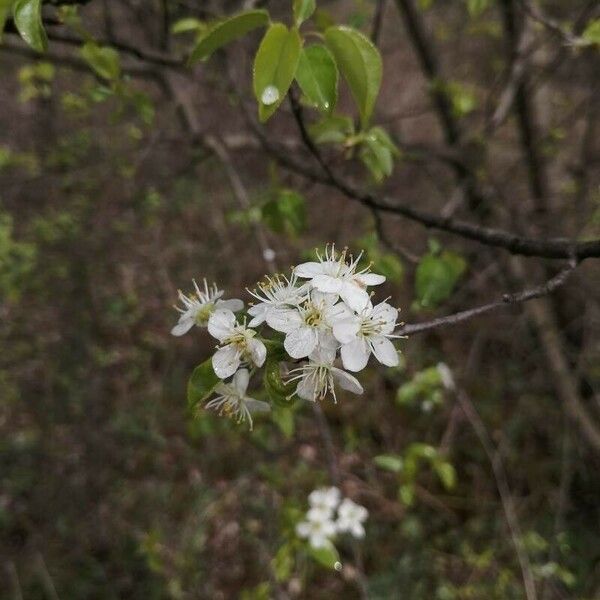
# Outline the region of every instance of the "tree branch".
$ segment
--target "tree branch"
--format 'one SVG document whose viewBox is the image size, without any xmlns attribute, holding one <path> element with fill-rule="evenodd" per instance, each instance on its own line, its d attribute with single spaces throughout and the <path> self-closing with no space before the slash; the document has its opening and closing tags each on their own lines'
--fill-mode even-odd
<svg viewBox="0 0 600 600">
<path fill-rule="evenodd" d="M 409 324 L 403 326 L 394 333 L 399 335 L 408 335 L 420 333 L 441 327 L 457 324 L 475 317 L 495 310 L 507 306 L 517 304 L 545 296 L 549 295 L 564 284 L 572 272 L 577 266 L 576 262 L 572 262 L 569 266 L 561 271 L 554 277 L 541 285 L 515 293 L 507 293 L 499 300 L 443 317 L 437 318 L 423 323 Z"/>
</svg>

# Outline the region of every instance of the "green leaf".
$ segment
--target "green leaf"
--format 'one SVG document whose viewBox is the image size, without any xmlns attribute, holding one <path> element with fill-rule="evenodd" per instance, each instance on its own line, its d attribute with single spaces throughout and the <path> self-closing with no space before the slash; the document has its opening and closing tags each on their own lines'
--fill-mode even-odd
<svg viewBox="0 0 600 600">
<path fill-rule="evenodd" d="M 302 91 L 311 103 L 323 112 L 330 114 L 334 109 L 337 102 L 338 74 L 337 67 L 332 55 L 325 46 L 318 44 L 302 49 L 296 73 L 296 79 Z"/>
<path fill-rule="evenodd" d="M 27 44 L 39 52 L 45 52 L 47 48 L 48 42 L 46 33 L 43 27 L 41 5 L 42 7 L 42 0 L 16 0 L 13 5 L 13 16 L 16 27 L 20 34 Z"/>
<path fill-rule="evenodd" d="M 434 307 L 450 296 L 456 284 L 466 268 L 466 261 L 459 255 L 445 250 L 441 255 L 429 254 L 422 258 L 417 268 L 416 275 L 416 296 L 421 307 L 429 308 Z"/>
<path fill-rule="evenodd" d="M 269 398 L 275 405 L 287 408 L 289 408 L 293 401 L 289 399 L 294 391 L 294 386 L 284 382 L 281 376 L 279 361 L 270 359 L 266 362 L 264 370 L 263 381 L 264 388 Z"/>
<path fill-rule="evenodd" d="M 434 469 L 444 487 L 448 490 L 454 489 L 456 482 L 456 472 L 452 464 L 446 461 L 435 461 L 433 464 Z"/>
<path fill-rule="evenodd" d="M 94 42 L 86 42 L 82 47 L 80 51 L 81 56 L 94 71 L 98 75 L 104 79 L 111 81 L 118 79 L 121 73 L 120 58 L 118 53 L 114 48 L 100 46 Z"/>
<path fill-rule="evenodd" d="M 387 454 L 389 455 L 379 455 L 374 458 L 374 462 L 377 466 L 381 468 L 392 472 L 397 473 L 401 472 L 403 468 L 403 460 L 400 456 Z"/>
<path fill-rule="evenodd" d="M 174 23 L 171 27 L 171 33 L 176 35 L 191 32 L 197 32 L 206 30 L 207 27 L 205 23 L 196 18 L 192 17 L 189 17 L 180 19 Z"/>
<path fill-rule="evenodd" d="M 261 42 L 254 61 L 253 86 L 255 96 L 259 104 L 259 118 L 261 122 L 267 121 L 277 109 L 284 99 L 293 80 L 297 68 L 301 50 L 302 41 L 296 28 L 290 30 L 284 25 L 280 23 L 275 23 L 267 31 Z"/>
<path fill-rule="evenodd" d="M 340 563 L 339 553 L 331 541 L 327 541 L 325 545 L 317 548 L 309 546 L 309 552 L 313 559 L 323 566 L 331 569 L 336 568 L 336 565 Z"/>
<path fill-rule="evenodd" d="M 289 439 L 293 436 L 295 429 L 294 411 L 289 407 L 285 407 L 275 406 L 271 414 L 273 420 L 285 437 Z"/>
<path fill-rule="evenodd" d="M 298 27 L 311 16 L 314 12 L 316 8 L 316 0 L 294 0 L 293 7 L 294 18 L 296 26 Z"/>
<path fill-rule="evenodd" d="M 247 33 L 257 28 L 265 26 L 269 23 L 269 13 L 265 10 L 260 9 L 242 12 L 217 23 L 213 25 L 199 41 L 194 48 L 189 59 L 189 64 L 193 64 L 200 60 L 208 58 L 214 51 L 243 36 Z"/>
<path fill-rule="evenodd" d="M 593 45 L 593 44 L 600 45 L 600 19 L 592 19 L 587 25 L 581 36 L 584 41 L 588 44 Z"/>
<path fill-rule="evenodd" d="M 404 484 L 399 487 L 398 496 L 400 500 L 404 505 L 408 506 L 412 506 L 414 502 L 415 496 L 415 490 L 414 485 L 410 484 Z"/>
<path fill-rule="evenodd" d="M 336 115 L 327 117 L 310 125 L 309 132 L 314 142 L 318 144 L 327 143 L 332 143 L 343 144 L 350 136 L 354 135 L 354 125 L 353 120 L 349 117 Z"/>
<path fill-rule="evenodd" d="M 380 182 L 386 177 L 390 176 L 393 170 L 393 157 L 399 155 L 399 151 L 384 129 L 380 127 L 372 127 L 363 138 L 360 154 L 360 158 L 370 171 L 376 182 Z"/>
<path fill-rule="evenodd" d="M 287 542 L 280 547 L 271 563 L 275 577 L 278 582 L 285 582 L 289 580 L 293 572 L 295 561 L 295 553 L 294 544 Z"/>
<path fill-rule="evenodd" d="M 188 407 L 193 408 L 209 397 L 220 380 L 213 370 L 212 363 L 212 359 L 208 359 L 195 368 L 188 382 L 187 393 Z"/>
<path fill-rule="evenodd" d="M 375 45 L 362 33 L 352 28 L 345 26 L 336 26 L 328 28 L 325 32 L 326 44 L 333 54 L 340 70 L 348 84 L 359 110 L 363 127 L 367 125 L 373 110 L 380 88 L 382 77 L 382 62 L 380 54 Z"/>
<path fill-rule="evenodd" d="M 298 193 L 292 190 L 285 189 L 278 191 L 276 197 L 264 204 L 261 210 L 262 218 L 266 225 L 276 233 L 284 233 L 295 237 L 304 231 L 306 224 L 306 207 L 304 198 Z"/>
</svg>

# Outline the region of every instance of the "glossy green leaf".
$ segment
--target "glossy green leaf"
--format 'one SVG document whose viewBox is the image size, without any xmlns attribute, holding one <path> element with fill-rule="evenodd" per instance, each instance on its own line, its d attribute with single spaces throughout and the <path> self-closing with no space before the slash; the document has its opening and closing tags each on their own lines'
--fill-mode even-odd
<svg viewBox="0 0 600 600">
<path fill-rule="evenodd" d="M 306 98 L 321 111 L 330 114 L 334 109 L 337 102 L 338 76 L 337 67 L 332 55 L 325 46 L 318 44 L 302 49 L 296 73 L 296 79 Z"/>
<path fill-rule="evenodd" d="M 429 308 L 434 307 L 444 300 L 449 297 L 466 268 L 466 261 L 459 255 L 445 250 L 440 255 L 428 254 L 419 262 L 416 273 L 416 292 L 417 300 L 421 307 Z"/>
<path fill-rule="evenodd" d="M 269 15 L 267 11 L 258 9 L 247 11 L 234 15 L 227 19 L 214 24 L 198 42 L 194 48 L 189 59 L 189 63 L 193 64 L 198 61 L 208 58 L 214 51 L 243 36 L 249 32 L 257 28 L 266 26 L 269 22 Z"/>
<path fill-rule="evenodd" d="M 277 109 L 284 99 L 294 78 L 300 56 L 302 41 L 296 28 L 289 29 L 281 23 L 276 23 L 269 28 L 262 41 L 255 57 L 253 77 L 253 85 L 254 93 L 259 105 L 259 118 L 261 122 L 267 121 Z"/>
<path fill-rule="evenodd" d="M 294 0 L 293 7 L 294 18 L 296 26 L 299 26 L 305 21 L 312 16 L 316 8 L 316 0 Z"/>
<path fill-rule="evenodd" d="M 340 564 L 340 559 L 339 554 L 333 543 L 327 541 L 325 545 L 317 548 L 309 546 L 309 552 L 313 559 L 323 566 L 331 569 L 336 568 L 336 565 Z"/>
<path fill-rule="evenodd" d="M 410 484 L 404 484 L 399 487 L 398 491 L 398 495 L 399 499 L 404 505 L 408 506 L 412 506 L 414 502 L 415 496 L 415 490 L 414 485 Z"/>
<path fill-rule="evenodd" d="M 393 168 L 393 163 L 394 157 L 399 155 L 398 149 L 392 141 L 385 130 L 380 127 L 372 127 L 364 137 L 361 145 L 360 158 L 370 171 L 376 182 L 380 182 L 385 178 L 391 175 Z"/>
<path fill-rule="evenodd" d="M 355 133 L 353 120 L 349 117 L 336 115 L 323 118 L 309 126 L 309 132 L 314 142 L 318 144 L 327 143 L 333 143 L 342 144 L 351 136 Z"/>
<path fill-rule="evenodd" d="M 121 72 L 120 59 L 118 52 L 114 49 L 109 47 L 100 46 L 94 42 L 86 42 L 82 47 L 80 51 L 81 56 L 94 71 L 98 75 L 104 79 L 111 81 L 119 78 Z"/>
<path fill-rule="evenodd" d="M 377 466 L 381 468 L 392 472 L 397 473 L 401 472 L 403 468 L 403 460 L 400 456 L 387 454 L 389 455 L 379 455 L 374 458 L 374 462 Z"/>
<path fill-rule="evenodd" d="M 208 359 L 195 368 L 188 382 L 187 393 L 188 406 L 191 408 L 196 406 L 208 398 L 220 380 L 213 370 L 212 363 L 212 359 Z"/>
<path fill-rule="evenodd" d="M 202 21 L 193 17 L 188 17 L 180 19 L 174 23 L 171 27 L 171 33 L 176 35 L 191 32 L 199 32 L 206 31 L 207 25 Z"/>
<path fill-rule="evenodd" d="M 357 30 L 346 26 L 329 27 L 325 32 L 326 44 L 334 56 L 339 69 L 346 80 L 359 110 L 363 127 L 367 125 L 374 108 L 381 84 L 382 76 L 382 62 L 380 54 L 375 45 L 363 34 Z"/>
<path fill-rule="evenodd" d="M 16 0 L 13 5 L 13 16 L 16 27 L 20 34 L 27 44 L 39 52 L 46 51 L 48 42 L 46 33 L 43 26 L 42 17 L 42 0 Z"/>
<path fill-rule="evenodd" d="M 296 236 L 303 232 L 306 226 L 306 206 L 304 198 L 297 192 L 293 190 L 284 189 L 278 191 L 275 197 L 264 204 L 261 210 L 263 222 L 276 233 L 285 234 Z"/>
</svg>

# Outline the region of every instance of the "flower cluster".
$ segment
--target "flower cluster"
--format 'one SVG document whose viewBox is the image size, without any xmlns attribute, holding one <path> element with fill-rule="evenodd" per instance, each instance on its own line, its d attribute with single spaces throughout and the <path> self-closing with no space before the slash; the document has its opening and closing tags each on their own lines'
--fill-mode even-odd
<svg viewBox="0 0 600 600">
<path fill-rule="evenodd" d="M 305 516 L 305 520 L 297 524 L 296 532 L 299 537 L 306 539 L 313 548 L 321 548 L 332 542 L 337 535 L 346 533 L 356 538 L 363 538 L 365 534 L 364 523 L 369 515 L 367 509 L 355 503 L 347 497 L 342 500 L 340 490 L 335 487 L 316 489 L 309 496 L 309 503 L 310 507 Z"/>
<path fill-rule="evenodd" d="M 182 335 L 194 326 L 205 327 L 219 343 L 211 362 L 214 372 L 221 381 L 233 377 L 229 383 L 219 383 L 214 390 L 219 396 L 206 405 L 225 415 L 251 422 L 250 413 L 269 409 L 267 403 L 247 397 L 246 392 L 250 375 L 267 361 L 267 342 L 272 347 L 280 340 L 286 359 L 280 362 L 281 369 L 286 375 L 285 385 L 293 391 L 288 395 L 312 401 L 321 400 L 330 394 L 336 402 L 336 387 L 361 395 L 364 389 L 352 373 L 366 368 L 371 354 L 381 363 L 392 368 L 399 363 L 397 351 L 392 342 L 399 312 L 386 301 L 374 305 L 368 287 L 382 284 L 386 277 L 370 272 L 370 266 L 361 269 L 359 264 L 362 254 L 355 258 L 344 251 L 338 253 L 333 245 L 327 247 L 323 256 L 317 252 L 317 260 L 301 264 L 293 269 L 289 277 L 284 275 L 268 276 L 253 290 L 248 290 L 254 300 L 242 319 L 233 314 L 244 309 L 243 301 L 236 299 L 222 300 L 223 292 L 205 282 L 202 290 L 194 281 L 195 292 L 188 296 L 179 291 L 181 304 L 179 321 L 172 330 L 172 335 Z M 270 328 L 275 333 L 264 337 L 257 332 L 258 327 Z"/>
</svg>

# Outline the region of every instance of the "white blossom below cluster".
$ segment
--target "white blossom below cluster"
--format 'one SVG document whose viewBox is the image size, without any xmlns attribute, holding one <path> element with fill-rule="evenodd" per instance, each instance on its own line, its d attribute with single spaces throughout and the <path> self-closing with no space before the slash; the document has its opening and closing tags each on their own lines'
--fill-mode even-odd
<svg viewBox="0 0 600 600">
<path fill-rule="evenodd" d="M 291 394 L 310 401 L 322 400 L 330 395 L 336 402 L 336 388 L 340 388 L 355 394 L 363 394 L 363 388 L 353 373 L 365 369 L 372 354 L 384 366 L 393 367 L 399 364 L 398 353 L 392 342 L 399 311 L 385 301 L 374 305 L 369 287 L 383 284 L 385 277 L 371 272 L 369 267 L 359 268 L 360 255 L 355 259 L 345 251 L 338 253 L 332 244 L 322 255 L 317 252 L 317 261 L 306 262 L 294 268 L 290 276 L 278 275 L 266 278 L 251 293 L 254 301 L 241 319 L 234 314 L 244 309 L 243 301 L 236 299 L 222 300 L 223 292 L 205 282 L 202 290 L 194 282 L 195 292 L 188 296 L 178 292 L 182 305 L 179 321 L 172 330 L 172 335 L 183 335 L 194 326 L 205 327 L 219 343 L 212 359 L 213 370 L 220 380 L 234 379 L 216 386 L 217 397 L 206 405 L 222 414 L 252 423 L 250 416 L 252 412 L 268 410 L 268 403 L 246 397 L 247 382 L 254 372 L 265 364 L 267 357 L 266 341 L 283 335 L 283 348 L 287 355 L 282 370 L 287 374 L 286 383 L 294 388 Z M 246 369 L 245 374 L 236 376 L 240 369 Z"/>
<path fill-rule="evenodd" d="M 309 503 L 310 507 L 305 516 L 305 520 L 298 523 L 296 527 L 296 532 L 299 537 L 306 539 L 313 548 L 321 548 L 333 542 L 338 534 L 349 534 L 353 537 L 359 539 L 365 536 L 364 523 L 369 515 L 367 509 L 347 498 L 342 499 L 340 490 L 336 487 L 316 489 L 309 496 Z"/>
</svg>

